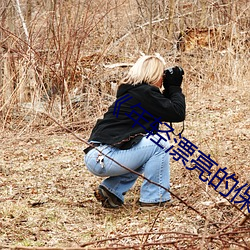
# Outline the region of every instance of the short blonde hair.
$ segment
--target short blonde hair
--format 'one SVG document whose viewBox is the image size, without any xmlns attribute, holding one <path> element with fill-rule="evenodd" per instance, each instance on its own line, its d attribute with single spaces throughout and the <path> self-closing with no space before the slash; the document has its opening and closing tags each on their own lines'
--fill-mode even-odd
<svg viewBox="0 0 250 250">
<path fill-rule="evenodd" d="M 122 81 L 122 83 L 129 83 L 133 85 L 135 85 L 144 82 L 149 84 L 153 84 L 159 81 L 163 74 L 165 63 L 164 59 L 158 54 L 154 55 L 144 55 L 139 58 L 129 71 L 127 75 Z"/>
</svg>

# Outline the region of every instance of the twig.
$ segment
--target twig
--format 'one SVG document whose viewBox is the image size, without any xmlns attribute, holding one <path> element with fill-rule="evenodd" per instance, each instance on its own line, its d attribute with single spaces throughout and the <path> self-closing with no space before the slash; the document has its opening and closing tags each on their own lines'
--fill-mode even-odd
<svg viewBox="0 0 250 250">
<path fill-rule="evenodd" d="M 126 235 L 110 238 L 105 239 L 91 242 L 86 243 L 81 245 L 81 247 L 85 247 L 91 245 L 101 243 L 108 241 L 121 240 L 119 239 L 127 238 L 131 237 L 130 238 L 139 236 L 152 235 L 161 235 L 172 234 L 183 235 L 181 236 L 185 238 L 188 237 L 194 237 L 192 238 L 200 237 L 196 234 L 188 233 L 176 232 L 170 231 L 168 232 L 154 232 L 138 233 L 127 235 Z M 173 238 L 171 237 L 175 238 L 176 237 L 170 236 L 169 237 Z M 179 236 L 178 237 L 179 239 Z"/>
<path fill-rule="evenodd" d="M 178 232 L 168 231 L 170 232 L 156 232 L 138 233 L 127 235 L 120 236 L 113 238 L 109 238 L 101 240 L 90 242 L 83 244 L 78 247 L 32 247 L 18 246 L 14 246 L 0 245 L 0 249 L 23 250 L 82 250 L 86 247 L 92 245 L 102 243 L 109 241 L 119 240 L 125 238 L 138 236 L 145 235 L 170 235 L 166 238 L 171 238 L 171 241 L 160 242 L 144 243 L 143 246 L 148 246 L 167 245 L 185 241 L 192 240 L 192 241 L 202 239 L 203 236 L 200 236 L 197 234 Z M 225 242 L 225 243 L 241 247 L 246 250 L 250 249 L 247 245 L 243 245 L 237 242 L 228 241 L 225 239 L 221 239 L 222 236 L 229 236 L 233 234 L 249 233 L 250 230 L 245 230 L 241 231 L 232 231 L 224 233 L 217 235 L 208 235 L 204 238 L 216 241 Z M 141 245 L 132 245 L 128 246 L 124 245 L 119 247 L 117 246 L 112 247 L 110 246 L 106 247 L 92 248 L 88 248 L 89 250 L 92 249 L 98 250 L 105 249 L 141 249 Z"/>
<path fill-rule="evenodd" d="M 238 216 L 233 220 L 231 220 L 229 224 L 228 224 L 219 231 L 221 232 L 228 228 L 239 219 L 240 215 Z"/>
<path fill-rule="evenodd" d="M 241 226 L 250 218 L 250 214 L 247 215 L 243 218 L 242 219 L 239 224 Z"/>
<path fill-rule="evenodd" d="M 178 239 L 178 242 L 181 242 L 189 240 L 199 240 L 204 238 L 205 239 L 211 240 L 222 241 L 226 242 L 229 244 L 236 245 L 241 247 L 245 249 L 249 249 L 246 245 L 238 244 L 240 243 L 230 241 L 230 242 L 225 239 L 221 239 L 222 236 L 229 236 L 234 234 L 249 233 L 250 231 L 250 230 L 246 230 L 244 231 L 240 231 L 236 232 L 236 231 L 224 233 L 218 235 L 214 235 L 200 236 L 196 234 L 177 232 L 172 232 L 174 231 L 168 232 L 155 232 L 139 233 L 128 235 L 121 236 L 114 238 L 109 238 L 92 242 L 91 242 L 81 245 L 81 247 L 85 247 L 90 245 L 103 243 L 109 241 L 121 240 L 121 239 L 130 237 L 131 238 L 136 236 L 153 235 L 163 235 L 172 234 L 174 235 L 170 235 L 166 238 L 177 239 Z M 142 245 L 133 245 L 133 249 L 139 247 L 141 248 L 139 249 L 143 249 L 143 247 L 151 245 L 158 245 L 171 244 L 168 242 L 153 242 L 151 243 L 145 243 L 141 246 Z M 122 248 L 118 248 L 120 249 L 124 249 L 124 247 Z M 107 249 L 105 248 L 100 248 L 103 249 Z"/>
<path fill-rule="evenodd" d="M 158 218 L 162 210 L 160 210 L 157 214 L 151 227 L 149 231 L 150 232 L 152 232 L 154 226 L 156 222 L 156 221 Z M 150 234 L 147 234 L 143 244 L 142 247 L 143 250 L 144 248 L 144 247 L 148 239 Z"/>
</svg>

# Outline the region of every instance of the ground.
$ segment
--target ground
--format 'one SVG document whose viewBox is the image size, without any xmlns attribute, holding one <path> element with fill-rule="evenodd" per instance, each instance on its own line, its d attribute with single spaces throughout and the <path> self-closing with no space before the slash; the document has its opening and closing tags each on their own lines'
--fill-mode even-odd
<svg viewBox="0 0 250 250">
<path fill-rule="evenodd" d="M 84 249 L 103 249 L 120 248 L 149 249 L 250 249 L 250 219 L 242 223 L 245 217 L 243 213 L 248 214 L 247 205 L 241 210 L 242 203 L 236 205 L 226 200 L 211 186 L 199 179 L 199 172 L 186 169 L 182 162 L 171 159 L 171 191 L 187 204 L 172 196 L 173 203 L 171 207 L 156 209 L 152 211 L 141 211 L 137 203 L 141 178 L 127 195 L 124 208 L 116 210 L 103 209 L 94 197 L 93 190 L 102 180 L 88 172 L 84 164 L 82 148 L 87 147 L 83 142 L 61 128 L 54 133 L 53 129 L 45 128 L 39 130 L 25 131 L 5 130 L 1 132 L 0 157 L 0 239 L 1 249 L 8 249 L 8 246 L 39 247 L 84 247 Z M 217 162 L 219 166 L 213 166 L 213 174 L 220 168 L 226 168 L 229 174 L 235 173 L 240 186 L 250 182 L 249 151 L 249 130 L 250 126 L 249 105 L 249 90 L 247 85 L 237 86 L 221 86 L 209 91 L 197 102 L 198 91 L 186 90 L 187 96 L 187 117 L 183 136 L 195 144 L 199 149 Z M 84 140 L 88 138 L 91 127 L 75 133 Z M 173 124 L 176 130 L 180 129 L 181 124 Z M 198 152 L 191 158 L 196 159 Z M 229 200 L 234 196 L 230 195 Z"/>
</svg>

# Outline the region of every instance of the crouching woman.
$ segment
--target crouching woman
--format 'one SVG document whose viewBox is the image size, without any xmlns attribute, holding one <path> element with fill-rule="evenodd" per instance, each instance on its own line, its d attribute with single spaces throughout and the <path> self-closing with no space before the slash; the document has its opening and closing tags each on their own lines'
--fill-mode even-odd
<svg viewBox="0 0 250 250">
<path fill-rule="evenodd" d="M 185 97 L 182 92 L 181 86 L 184 72 L 181 67 L 175 67 L 170 69 L 164 70 L 164 58 L 154 55 L 146 55 L 139 58 L 121 82 L 118 89 L 115 102 L 109 108 L 101 120 L 99 119 L 93 129 L 88 141 L 92 145 L 85 149 L 85 163 L 89 171 L 95 175 L 102 177 L 106 177 L 99 185 L 94 192 L 96 198 L 105 208 L 118 208 L 124 204 L 124 197 L 128 190 L 131 189 L 138 177 L 134 172 L 130 172 L 129 169 L 146 176 L 141 186 L 139 203 L 141 207 L 145 208 L 166 205 L 171 200 L 170 193 L 167 191 L 170 187 L 170 165 L 169 152 L 166 152 L 170 146 L 167 138 L 162 136 L 158 133 L 159 125 L 165 122 L 182 122 L 185 118 Z M 156 185 L 150 182 L 160 183 L 160 186 Z M 164 87 L 163 91 L 160 90 Z"/>
</svg>

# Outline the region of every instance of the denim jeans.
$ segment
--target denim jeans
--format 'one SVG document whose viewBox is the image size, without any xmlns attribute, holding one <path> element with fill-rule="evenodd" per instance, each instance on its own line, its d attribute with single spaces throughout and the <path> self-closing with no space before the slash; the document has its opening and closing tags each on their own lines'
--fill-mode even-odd
<svg viewBox="0 0 250 250">
<path fill-rule="evenodd" d="M 157 183 L 166 188 L 170 189 L 170 176 L 169 153 L 165 153 L 166 149 L 170 146 L 168 141 L 161 141 L 160 144 L 165 148 L 162 148 L 150 140 L 158 141 L 152 135 L 147 138 L 143 137 L 141 141 L 130 149 L 122 150 L 106 145 L 102 145 L 97 148 L 104 154 L 110 157 L 122 165 L 139 173 L 144 175 L 149 180 Z M 98 156 L 102 155 L 95 149 L 93 149 L 85 155 L 85 163 L 89 171 L 95 175 L 108 178 L 104 179 L 100 185 L 105 187 L 112 193 L 124 202 L 124 196 L 129 189 L 131 189 L 139 175 L 134 174 L 123 168 L 116 163 L 104 156 L 103 163 L 102 165 L 98 160 Z M 170 200 L 170 194 L 162 188 L 153 184 L 146 180 L 144 180 L 140 190 L 140 202 L 151 203 L 163 202 Z"/>
</svg>

